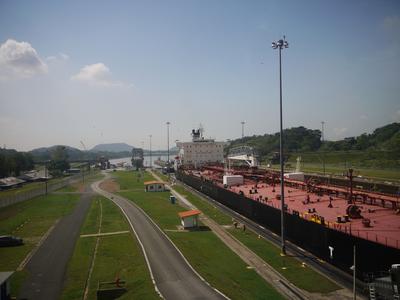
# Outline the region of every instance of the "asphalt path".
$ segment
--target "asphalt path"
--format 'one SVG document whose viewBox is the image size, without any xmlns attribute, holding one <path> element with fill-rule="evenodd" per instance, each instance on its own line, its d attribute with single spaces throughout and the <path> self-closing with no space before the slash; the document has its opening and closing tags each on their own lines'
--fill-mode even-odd
<svg viewBox="0 0 400 300">
<path fill-rule="evenodd" d="M 214 289 L 199 276 L 191 267 L 183 256 L 155 223 L 138 207 L 131 201 L 125 198 L 107 192 L 99 188 L 99 181 L 91 186 L 94 191 L 108 198 L 118 205 L 127 218 L 140 242 L 156 288 L 163 298 L 176 300 L 183 299 L 226 299 L 226 297 Z"/>
<path fill-rule="evenodd" d="M 81 226 L 84 220 L 91 203 L 92 193 L 83 193 L 73 211 L 70 215 L 64 216 L 57 224 L 46 239 L 31 258 L 25 267 L 29 274 L 27 278 L 23 283 L 21 287 L 18 299 L 58 299 L 62 290 L 64 281 L 64 277 L 68 262 L 72 255 L 76 241 L 79 236 Z"/>
</svg>

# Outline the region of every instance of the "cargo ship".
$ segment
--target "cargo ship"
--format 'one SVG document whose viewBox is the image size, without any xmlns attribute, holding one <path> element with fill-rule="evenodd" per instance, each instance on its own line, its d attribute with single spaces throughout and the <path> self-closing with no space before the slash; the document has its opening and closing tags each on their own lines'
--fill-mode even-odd
<svg viewBox="0 0 400 300">
<path fill-rule="evenodd" d="M 332 183 L 328 183 L 318 178 L 300 173 L 285 174 L 284 184 L 285 188 L 285 235 L 289 241 L 348 273 L 353 272 L 349 269 L 353 264 L 353 246 L 357 248 L 357 275 L 361 280 L 372 274 L 391 269 L 392 265 L 400 263 L 400 201 L 398 195 L 367 190 L 358 185 L 354 185 L 350 169 L 348 178 Z M 279 235 L 280 231 L 281 209 L 280 172 L 257 168 L 252 160 L 247 160 L 248 166 L 228 167 L 221 161 L 207 161 L 210 145 L 205 152 L 199 143 L 202 139 L 197 131 L 192 131 L 194 138 L 192 143 L 185 143 L 185 150 L 190 152 L 190 163 L 184 163 L 185 152 L 181 151 L 176 173 L 176 178 L 238 213 Z M 200 160 L 193 164 L 196 155 Z M 216 157 L 209 154 L 209 158 Z"/>
</svg>

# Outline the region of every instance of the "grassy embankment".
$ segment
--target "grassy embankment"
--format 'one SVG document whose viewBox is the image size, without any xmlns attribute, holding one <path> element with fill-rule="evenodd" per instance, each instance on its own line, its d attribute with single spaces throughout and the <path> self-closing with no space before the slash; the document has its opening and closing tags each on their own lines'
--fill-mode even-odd
<svg viewBox="0 0 400 300">
<path fill-rule="evenodd" d="M 399 162 L 398 162 L 385 158 L 385 152 L 371 153 L 367 151 L 334 151 L 330 152 L 308 152 L 291 154 L 286 164 L 288 171 L 295 169 L 297 156 L 301 156 L 301 163 L 302 171 L 318 173 L 323 174 L 323 162 L 325 162 L 325 168 L 326 174 L 336 175 L 340 175 L 351 167 L 355 170 L 355 176 L 359 175 L 373 179 L 380 180 L 391 180 L 400 181 Z M 279 164 L 275 164 L 273 168 L 279 168 Z"/>
<path fill-rule="evenodd" d="M 119 299 L 159 299 L 154 289 L 143 255 L 135 237 L 130 232 L 113 235 L 100 237 L 96 256 L 95 257 L 93 270 L 89 284 L 88 295 L 88 299 L 95 299 L 97 287 L 99 282 L 108 282 L 113 281 L 118 277 L 126 282 L 125 286 L 127 290 Z M 96 243 L 97 237 L 80 237 L 76 244 L 73 256 L 69 263 L 66 278 L 65 287 L 63 291 L 61 299 L 83 299 L 83 296 Z M 118 207 L 109 200 L 100 196 L 96 196 L 93 201 L 91 207 L 84 224 L 81 229 L 81 235 L 98 233 L 100 226 L 102 233 L 124 231 L 129 231 L 130 227 Z M 102 212 L 101 225 L 100 223 L 100 210 Z"/>
<path fill-rule="evenodd" d="M 50 194 L 46 196 L 41 196 L 0 209 L 0 235 L 12 235 L 20 237 L 24 239 L 24 245 L 15 247 L 0 248 L 0 271 L 15 271 L 25 258 L 39 242 L 43 236 L 55 223 L 60 218 L 71 213 L 79 198 L 77 194 Z M 27 275 L 27 271 L 24 270 L 15 272 L 11 279 L 11 287 L 12 295 L 16 295 L 22 282 Z M 28 192 L 32 189 L 43 188 L 44 182 L 27 184 L 22 188 L 9 191 L 2 191 L 0 195 L 17 193 L 22 192 Z M 75 192 L 79 190 L 81 184 L 77 183 L 56 191 L 58 192 Z M 99 172 L 95 172 L 86 178 L 88 183 L 103 177 Z M 51 180 L 52 183 L 60 182 L 61 178 Z"/>
<path fill-rule="evenodd" d="M 240 241 L 259 256 L 291 282 L 300 288 L 312 293 L 328 293 L 340 288 L 331 281 L 317 272 L 302 264 L 301 260 L 288 256 L 284 257 L 280 256 L 280 249 L 271 243 L 248 230 L 244 232 L 242 230 L 233 228 L 228 230 L 234 237 Z M 186 198 L 206 215 L 221 225 L 231 225 L 232 221 L 231 217 L 221 211 L 216 207 L 192 193 L 180 185 L 172 187 Z M 319 283 L 317 286 L 315 282 Z"/>
<path fill-rule="evenodd" d="M 46 182 L 34 182 L 30 183 L 25 183 L 23 186 L 7 190 L 0 191 L 0 202 L 2 199 L 16 197 L 20 194 L 28 193 L 38 190 L 44 191 L 46 186 Z M 99 179 L 103 177 L 100 172 L 96 171 L 92 171 L 89 175 L 85 173 L 85 183 Z M 47 183 L 48 187 L 68 179 L 67 177 L 58 177 L 60 178 L 54 178 L 50 179 Z M 77 180 L 72 186 L 77 186 L 82 182 Z M 73 191 L 74 190 L 70 187 L 66 189 Z M 59 191 L 61 190 L 56 190 Z"/>
<path fill-rule="evenodd" d="M 85 187 L 86 186 L 96 181 L 101 179 L 105 176 L 99 171 L 95 171 L 90 174 L 86 174 L 84 178 L 84 180 L 80 180 L 70 184 L 62 188 L 57 190 L 57 192 L 83 192 Z"/>
<path fill-rule="evenodd" d="M 315 271 L 303 265 L 301 261 L 295 258 L 288 256 L 284 257 L 280 256 L 280 249 L 264 239 L 258 238 L 259 236 L 248 230 L 244 232 L 242 230 L 233 228 L 228 230 L 234 237 L 240 241 L 259 256 L 296 286 L 309 292 L 328 293 L 340 288 L 335 284 Z M 174 186 L 174 189 L 185 197 L 205 214 L 221 225 L 231 225 L 232 223 L 231 217 L 222 212 L 216 207 L 203 200 L 196 195 L 193 194 L 182 186 Z M 319 284 L 315 286 L 315 282 L 319 282 Z"/>
<path fill-rule="evenodd" d="M 137 177 L 138 172 L 114 172 L 121 189 L 120 194 L 134 202 L 144 210 L 164 231 L 181 251 L 190 263 L 211 285 L 219 290 L 232 299 L 283 299 L 283 297 L 271 286 L 262 279 L 253 269 L 249 269 L 245 263 L 234 253 L 212 232 L 203 227 L 204 230 L 187 232 L 188 231 L 178 231 L 177 227 L 180 223 L 177 213 L 185 209 L 177 205 L 172 205 L 169 201 L 169 192 L 148 193 L 144 192 L 143 181 L 154 179 L 148 173 L 144 173 L 142 177 Z"/>
<path fill-rule="evenodd" d="M 40 196 L 33 199 L 6 207 L 0 209 L 0 235 L 12 235 L 21 237 L 24 241 L 24 245 L 16 247 L 12 247 L 0 248 L 0 271 L 11 271 L 16 270 L 23 260 L 38 243 L 51 226 L 55 224 L 56 220 L 70 213 L 79 199 L 79 195 L 70 194 L 66 195 L 58 194 L 50 194 L 46 196 Z M 12 295 L 16 295 L 20 285 L 27 274 L 26 271 L 19 271 L 14 273 L 11 282 Z"/>
<path fill-rule="evenodd" d="M 34 182 L 30 183 L 27 183 L 20 187 L 9 189 L 11 190 L 4 190 L 0 191 L 0 200 L 1 202 L 2 198 L 16 196 L 21 193 L 28 193 L 34 190 L 40 189 L 44 190 L 45 188 L 45 182 Z M 48 181 L 48 185 L 57 183 L 63 180 L 65 178 L 53 178 L 55 179 L 51 179 Z"/>
</svg>

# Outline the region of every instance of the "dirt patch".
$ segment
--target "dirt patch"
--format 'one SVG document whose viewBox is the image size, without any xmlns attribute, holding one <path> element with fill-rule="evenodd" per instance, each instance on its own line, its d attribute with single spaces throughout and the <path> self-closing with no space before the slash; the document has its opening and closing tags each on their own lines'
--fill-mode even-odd
<svg viewBox="0 0 400 300">
<path fill-rule="evenodd" d="M 120 188 L 119 184 L 112 179 L 106 179 L 100 184 L 100 188 L 106 191 L 112 193 L 117 192 L 121 189 Z"/>
<path fill-rule="evenodd" d="M 85 192 L 85 185 L 81 183 L 79 185 L 78 183 L 77 190 L 81 193 Z"/>
</svg>

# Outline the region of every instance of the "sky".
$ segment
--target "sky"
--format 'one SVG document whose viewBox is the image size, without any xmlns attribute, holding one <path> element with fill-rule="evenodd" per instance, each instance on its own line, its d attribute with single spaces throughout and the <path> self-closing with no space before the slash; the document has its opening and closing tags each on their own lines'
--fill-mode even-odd
<svg viewBox="0 0 400 300">
<path fill-rule="evenodd" d="M 152 149 L 167 149 L 167 122 L 171 123 L 169 128 L 170 146 L 177 140 L 189 142 L 191 130 L 202 124 L 205 136 L 224 141 L 241 137 L 243 120 L 245 136 L 274 133 L 279 130 L 279 51 L 271 48 L 271 42 L 286 36 L 290 48 L 282 50 L 283 106 L 283 128 L 302 126 L 312 129 L 321 129 L 321 121 L 325 122 L 325 139 L 334 140 L 371 132 L 376 128 L 400 120 L 400 2 L 396 0 L 374 1 L 367 0 L 249 1 L 230 0 L 130 1 L 0 1 L 0 142 L 2 147 L 26 151 L 39 147 L 63 144 L 83 149 L 82 142 L 88 150 L 99 143 L 124 142 L 134 146 L 148 148 L 151 134 Z"/>
</svg>

